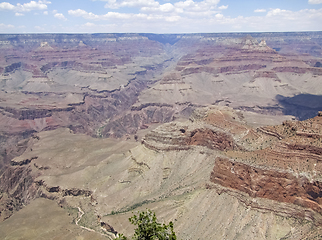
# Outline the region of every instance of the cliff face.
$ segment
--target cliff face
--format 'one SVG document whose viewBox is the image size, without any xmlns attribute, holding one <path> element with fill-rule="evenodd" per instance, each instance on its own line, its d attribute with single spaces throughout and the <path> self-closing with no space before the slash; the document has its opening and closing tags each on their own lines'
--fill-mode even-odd
<svg viewBox="0 0 322 240">
<path fill-rule="evenodd" d="M 25 205 L 29 204 L 31 200 L 32 200 L 39 196 L 37 187 L 34 182 L 35 176 L 32 175 L 31 170 L 28 166 L 24 166 L 10 167 L 11 166 L 2 169 L 2 173 L 0 179 L 0 192 L 1 196 L 0 209 L 1 214 L 0 216 L 1 221 L 5 220 L 17 211 L 21 209 Z"/>
<path fill-rule="evenodd" d="M 267 140 L 264 142 L 271 142 L 265 147 L 255 151 L 239 152 L 228 151 L 227 154 L 230 158 L 217 158 L 212 172 L 210 177 L 210 181 L 225 187 L 238 190 L 244 192 L 252 198 L 266 198 L 281 202 L 291 203 L 312 210 L 318 214 L 306 214 L 304 210 L 294 214 L 300 217 L 310 219 L 320 226 L 321 222 L 321 195 L 322 191 L 321 184 L 321 116 L 301 122 L 291 121 L 285 121 L 282 125 L 263 128 L 259 128 L 258 133 L 273 137 L 275 140 Z"/>
<path fill-rule="evenodd" d="M 309 208 L 320 214 L 322 213 L 321 202 L 322 204 L 321 196 L 322 190 L 320 181 L 311 181 L 305 176 L 297 176 L 289 172 L 282 172 L 277 170 L 263 169 L 240 163 L 227 159 L 219 158 L 215 160 L 215 165 L 210 177 L 210 181 L 214 183 L 219 184 L 224 187 L 235 189 L 246 193 L 253 198 L 265 198 L 281 202 L 291 203 L 305 208 Z M 321 217 L 316 219 L 310 215 L 306 215 L 304 209 L 302 212 L 297 214 L 298 217 L 309 218 L 317 224 L 321 225 Z"/>
<path fill-rule="evenodd" d="M 218 129 L 216 129 L 210 126 L 205 126 L 201 128 L 196 128 L 194 127 L 190 128 L 186 125 L 175 124 L 171 123 L 166 125 L 161 128 L 156 129 L 145 135 L 145 136 L 142 142 L 146 147 L 155 148 L 159 148 L 163 150 L 167 150 L 167 146 L 169 150 L 176 148 L 181 149 L 190 149 L 189 145 L 190 146 L 195 145 L 200 146 L 204 146 L 208 148 L 222 151 L 226 150 L 241 149 L 230 134 L 228 134 Z"/>
</svg>

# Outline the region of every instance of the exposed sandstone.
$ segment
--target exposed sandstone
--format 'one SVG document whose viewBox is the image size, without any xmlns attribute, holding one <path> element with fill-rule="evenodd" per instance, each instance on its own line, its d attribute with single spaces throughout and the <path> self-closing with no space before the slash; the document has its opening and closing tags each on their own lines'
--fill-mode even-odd
<svg viewBox="0 0 322 240">
<path fill-rule="evenodd" d="M 286 202 L 291 203 L 312 209 L 321 214 L 322 212 L 322 192 L 321 183 L 318 181 L 311 182 L 304 176 L 296 176 L 291 173 L 278 171 L 271 169 L 263 169 L 223 158 L 216 158 L 215 165 L 210 177 L 210 180 L 223 186 L 239 190 L 245 192 L 250 196 L 256 198 L 256 197 L 272 199 L 281 202 Z"/>
<path fill-rule="evenodd" d="M 233 138 L 224 133 L 218 132 L 208 129 L 196 129 L 191 132 L 189 137 L 186 139 L 187 145 L 194 145 L 205 146 L 211 149 L 216 149 L 222 151 L 227 150 L 238 149 L 238 147 L 234 141 Z"/>
<path fill-rule="evenodd" d="M 204 146 L 210 149 L 213 149 L 223 151 L 227 150 L 240 149 L 240 148 L 231 136 L 217 129 L 213 129 L 209 126 L 204 126 L 200 125 L 196 126 L 187 124 L 188 125 L 182 124 L 177 123 L 175 124 L 171 123 L 166 125 L 161 126 L 147 134 L 143 140 L 143 144 L 149 148 L 155 149 L 166 150 L 172 150 L 179 149 L 177 150 L 189 149 L 190 145 Z"/>
</svg>

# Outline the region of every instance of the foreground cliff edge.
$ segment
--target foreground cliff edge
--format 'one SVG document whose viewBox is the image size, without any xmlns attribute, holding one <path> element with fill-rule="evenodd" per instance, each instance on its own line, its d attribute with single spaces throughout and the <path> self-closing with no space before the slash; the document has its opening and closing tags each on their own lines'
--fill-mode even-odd
<svg viewBox="0 0 322 240">
<path fill-rule="evenodd" d="M 139 34 L 59 35 L 0 35 L 0 85 L 0 142 L 0 234 L 6 238 L 22 237 L 30 239 L 58 237 L 62 239 L 113 239 L 118 231 L 129 235 L 134 232 L 128 220 L 133 211 L 151 209 L 164 221 L 172 221 L 179 239 L 310 239 L 321 238 L 322 211 L 321 176 L 321 112 L 322 73 L 320 64 L 322 55 L 321 33 L 256 33 L 251 35 L 233 34 L 163 35 L 160 41 L 159 35 Z"/>
</svg>

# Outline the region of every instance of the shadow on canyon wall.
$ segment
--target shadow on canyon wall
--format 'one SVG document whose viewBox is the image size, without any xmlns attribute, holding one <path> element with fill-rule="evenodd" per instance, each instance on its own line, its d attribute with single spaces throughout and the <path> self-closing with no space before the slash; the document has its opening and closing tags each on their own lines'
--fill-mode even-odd
<svg viewBox="0 0 322 240">
<path fill-rule="evenodd" d="M 318 112 L 318 111 L 322 111 L 322 95 L 300 94 L 299 94 L 292 97 L 285 97 L 281 95 L 277 95 L 276 98 L 281 106 L 283 107 L 283 113 L 286 115 L 292 115 L 296 117 L 300 120 L 304 120 L 317 116 Z"/>
</svg>

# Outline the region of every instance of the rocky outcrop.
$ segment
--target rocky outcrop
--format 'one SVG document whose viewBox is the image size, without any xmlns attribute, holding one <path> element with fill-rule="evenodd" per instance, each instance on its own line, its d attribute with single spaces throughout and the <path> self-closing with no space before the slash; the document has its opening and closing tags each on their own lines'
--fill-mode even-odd
<svg viewBox="0 0 322 240">
<path fill-rule="evenodd" d="M 232 66 L 222 67 L 215 69 L 217 68 L 205 67 L 191 67 L 184 69 L 179 67 L 175 70 L 182 71 L 182 76 L 187 75 L 194 74 L 198 73 L 205 72 L 213 74 L 226 73 L 236 72 L 253 70 L 257 70 L 262 69 L 266 67 L 266 65 L 254 64 L 245 64 L 247 65 Z"/>
<path fill-rule="evenodd" d="M 279 139 L 280 140 L 284 138 L 284 136 L 282 136 L 276 132 L 272 131 L 271 130 L 264 127 L 260 127 L 258 128 L 257 129 L 257 130 L 262 132 L 268 135 L 273 136 Z"/>
<path fill-rule="evenodd" d="M 60 201 L 64 201 L 63 198 L 67 196 L 80 197 L 88 197 L 93 198 L 93 192 L 90 190 L 81 189 L 77 188 L 73 188 L 63 189 L 62 187 L 58 186 L 48 186 L 45 181 L 41 180 L 35 180 L 34 182 L 35 184 L 38 188 L 39 196 L 41 197 L 50 199 L 55 200 L 60 199 Z"/>
<path fill-rule="evenodd" d="M 183 78 L 179 72 L 171 72 L 169 73 L 164 75 L 160 82 L 160 84 L 185 84 L 185 81 L 184 83 Z"/>
<path fill-rule="evenodd" d="M 38 158 L 36 155 L 35 157 L 33 157 L 25 159 L 18 159 L 21 161 L 16 161 L 16 159 L 11 160 L 11 165 L 15 166 L 16 165 L 20 166 L 29 164 L 30 162 Z"/>
<path fill-rule="evenodd" d="M 311 209 L 321 214 L 322 214 L 322 186 L 321 182 L 317 181 L 310 182 L 305 176 L 296 176 L 290 172 L 286 172 L 270 169 L 265 169 L 248 165 L 224 158 L 216 158 L 215 165 L 210 177 L 210 181 L 226 187 L 232 188 L 246 193 L 253 198 L 266 198 L 277 201 L 290 203 Z"/>
<path fill-rule="evenodd" d="M 88 190 L 87 190 L 72 188 L 73 189 L 68 189 L 62 190 L 62 196 L 79 196 L 90 197 L 92 195 L 92 191 Z"/>
<path fill-rule="evenodd" d="M 189 145 L 194 145 L 205 146 L 211 149 L 214 149 L 222 151 L 228 150 L 239 149 L 233 138 L 225 133 L 208 129 L 196 129 L 191 132 L 189 137 L 185 140 L 188 146 Z"/>
<path fill-rule="evenodd" d="M 27 204 L 33 199 L 39 195 L 38 189 L 34 182 L 34 177 L 31 172 L 30 166 L 17 166 L 13 167 L 9 166 L 2 170 L 3 172 L 0 177 L 0 192 L 3 197 L 0 198 L 0 220 L 4 220 L 12 215 L 16 211 L 17 211 Z"/>
<path fill-rule="evenodd" d="M 114 234 L 116 236 L 118 232 L 112 227 L 112 226 L 105 222 L 100 222 L 101 227 L 102 227 L 105 231 L 110 232 Z"/>
<path fill-rule="evenodd" d="M 154 107 L 154 106 L 161 107 L 167 107 L 172 108 L 173 106 L 169 104 L 161 103 L 144 103 L 146 104 L 142 104 L 138 106 L 132 106 L 131 111 L 139 111 L 143 109 L 151 106 Z"/>
<path fill-rule="evenodd" d="M 59 108 L 51 109 L 15 109 L 7 107 L 3 109 L 1 109 L 1 105 L 0 108 L 3 112 L 12 114 L 10 116 L 19 120 L 33 120 L 37 118 L 45 118 L 50 117 L 54 114 L 52 113 L 58 111 L 56 112 L 66 111 L 66 112 L 70 111 L 74 109 L 74 107 Z"/>
<path fill-rule="evenodd" d="M 278 72 L 290 72 L 294 73 L 303 74 L 309 72 L 313 73 L 315 75 L 322 75 L 322 69 L 316 68 L 309 68 L 293 67 L 276 67 L 271 70 Z"/>
<path fill-rule="evenodd" d="M 189 146 L 204 146 L 210 149 L 222 151 L 231 150 L 236 150 L 241 148 L 235 141 L 232 136 L 218 129 L 213 128 L 213 129 L 209 126 L 200 127 L 200 125 L 196 126 L 192 125 L 188 125 L 176 123 L 169 123 L 161 126 L 147 134 L 144 138 L 142 142 L 146 147 L 156 150 L 186 150 L 190 148 Z"/>
</svg>

